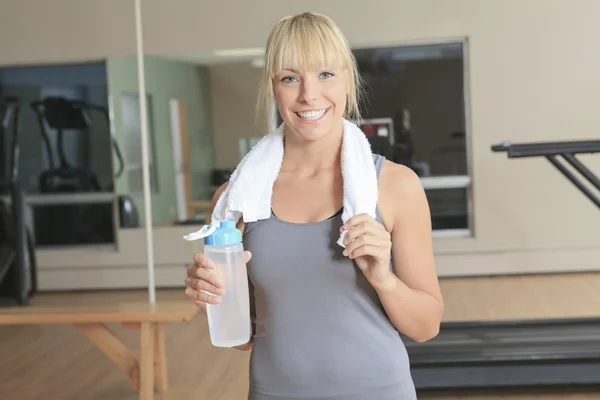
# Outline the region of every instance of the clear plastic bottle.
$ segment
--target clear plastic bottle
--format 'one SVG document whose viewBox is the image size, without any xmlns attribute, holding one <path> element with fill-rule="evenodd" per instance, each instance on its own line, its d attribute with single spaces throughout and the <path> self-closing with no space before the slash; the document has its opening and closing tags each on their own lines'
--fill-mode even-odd
<svg viewBox="0 0 600 400">
<path fill-rule="evenodd" d="M 236 228 L 234 220 L 225 220 L 220 222 L 220 226 L 198 231 L 184 237 L 187 241 L 194 241 L 204 237 L 204 255 L 214 261 L 217 267 L 217 274 L 225 283 L 225 292 L 219 304 L 206 304 L 210 336 L 212 344 L 217 347 L 232 347 L 242 345 L 250 341 L 251 335 L 250 308 L 247 270 L 242 239 L 241 231 Z"/>
</svg>

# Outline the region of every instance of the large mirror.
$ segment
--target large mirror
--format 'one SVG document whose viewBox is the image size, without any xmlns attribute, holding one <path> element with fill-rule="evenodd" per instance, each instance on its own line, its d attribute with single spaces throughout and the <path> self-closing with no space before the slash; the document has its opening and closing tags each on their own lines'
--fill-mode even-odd
<svg viewBox="0 0 600 400">
<path fill-rule="evenodd" d="M 210 184 L 214 158 L 212 152 L 212 125 L 209 70 L 205 65 L 166 57 L 144 56 L 145 87 L 146 85 L 149 141 L 149 164 L 151 188 L 152 224 L 161 227 L 193 221 L 196 217 L 202 223 L 205 200 L 210 199 Z M 131 196 L 140 216 L 139 226 L 145 226 L 142 170 L 139 104 L 137 93 L 131 91 L 122 95 L 120 104 L 115 104 L 115 131 L 121 134 L 125 158 L 124 175 L 116 189 Z"/>
<path fill-rule="evenodd" d="M 147 89 L 153 100 L 150 125 L 161 139 L 155 145 L 158 151 L 156 161 L 151 168 L 157 168 L 158 186 L 152 195 L 158 206 L 153 209 L 153 224 L 160 226 L 173 223 L 205 223 L 207 206 L 216 188 L 226 180 L 241 159 L 266 132 L 266 120 L 255 124 L 258 84 L 263 70 L 261 49 L 211 54 L 155 55 L 145 57 Z M 374 151 L 393 161 L 409 166 L 421 177 L 432 207 L 433 227 L 436 236 L 470 236 L 472 228 L 469 212 L 471 199 L 467 124 L 468 88 L 465 76 L 467 43 L 463 40 L 388 47 L 355 48 L 355 53 L 366 88 L 362 127 Z"/>
</svg>

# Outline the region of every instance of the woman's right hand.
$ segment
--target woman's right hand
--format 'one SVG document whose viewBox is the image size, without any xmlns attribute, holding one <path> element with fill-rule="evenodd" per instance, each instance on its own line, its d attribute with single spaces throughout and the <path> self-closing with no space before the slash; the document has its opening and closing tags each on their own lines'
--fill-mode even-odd
<svg viewBox="0 0 600 400">
<path fill-rule="evenodd" d="M 218 276 L 215 262 L 207 257 L 203 253 L 199 252 L 194 255 L 194 263 L 187 268 L 187 275 L 185 281 L 185 293 L 188 298 L 203 310 L 206 311 L 206 304 L 220 304 L 220 298 L 224 293 L 226 289 L 224 281 Z M 245 251 L 246 263 L 253 257 L 249 251 Z"/>
</svg>

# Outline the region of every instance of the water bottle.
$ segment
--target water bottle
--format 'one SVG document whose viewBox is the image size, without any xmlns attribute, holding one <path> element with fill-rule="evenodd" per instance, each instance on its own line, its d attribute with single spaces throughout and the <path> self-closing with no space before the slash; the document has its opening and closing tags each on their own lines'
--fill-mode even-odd
<svg viewBox="0 0 600 400">
<path fill-rule="evenodd" d="M 225 292 L 219 304 L 206 304 L 207 313 L 211 343 L 217 347 L 233 347 L 248 343 L 251 337 L 250 306 L 247 270 L 242 239 L 241 231 L 237 229 L 234 220 L 223 220 L 218 227 L 207 225 L 200 230 L 185 236 L 184 239 L 188 241 L 195 241 L 204 238 L 204 255 L 216 263 L 216 272 L 225 284 Z"/>
</svg>

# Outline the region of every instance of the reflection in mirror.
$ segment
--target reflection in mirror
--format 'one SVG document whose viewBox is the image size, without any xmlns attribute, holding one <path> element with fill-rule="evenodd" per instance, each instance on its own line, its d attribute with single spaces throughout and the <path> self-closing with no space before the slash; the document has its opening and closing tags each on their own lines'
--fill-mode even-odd
<svg viewBox="0 0 600 400">
<path fill-rule="evenodd" d="M 18 158 L 14 171 L 26 196 L 27 209 L 30 213 L 30 225 L 38 247 L 115 244 L 115 228 L 113 192 L 116 175 L 120 174 L 119 168 L 113 170 L 112 159 L 114 153 L 119 154 L 119 149 L 111 134 L 108 106 L 107 71 L 104 61 L 83 64 L 22 66 L 0 67 L 0 102 L 9 112 L 3 113 L 3 126 L 0 144 L 1 159 L 0 174 L 3 180 L 8 178 L 8 166 L 5 161 Z M 15 136 L 17 146 L 11 146 L 12 132 Z"/>
<path fill-rule="evenodd" d="M 141 178 L 140 122 L 136 62 L 134 55 L 84 63 L 16 66 L 0 67 L 0 106 L 2 125 L 0 140 L 0 176 L 4 186 L 14 171 L 25 195 L 30 231 L 38 248 L 71 248 L 78 246 L 98 248 L 118 246 L 117 229 L 143 227 L 143 208 Z M 155 143 L 153 126 L 150 120 L 151 150 L 151 181 L 154 194 L 160 189 L 154 164 Z M 152 96 L 148 95 L 149 114 L 152 121 Z M 13 172 L 11 162 L 14 158 L 16 167 Z M 1 196 L 8 198 L 4 189 Z M 12 147 L 13 136 L 17 145 Z"/>
<path fill-rule="evenodd" d="M 144 227 L 144 206 L 141 181 L 141 138 L 138 80 L 137 76 L 136 57 L 132 56 L 114 57 L 107 60 L 108 89 L 110 94 L 110 105 L 112 129 L 120 154 L 119 162 L 120 168 L 120 173 L 115 181 L 115 192 L 117 196 L 119 207 L 119 225 L 122 229 Z M 151 114 L 151 103 L 150 96 L 147 96 L 148 102 L 148 113 Z M 151 124 L 149 133 L 152 138 Z M 152 144 L 149 149 L 152 155 Z"/>
<path fill-rule="evenodd" d="M 418 174 L 426 191 L 430 205 L 434 236 L 466 236 L 471 234 L 469 211 L 470 196 L 469 189 L 471 180 L 468 167 L 466 112 L 467 108 L 465 83 L 466 41 L 387 47 L 354 49 L 355 54 L 366 89 L 362 129 L 368 136 L 374 151 L 395 162 L 408 166 Z"/>
<path fill-rule="evenodd" d="M 150 139 L 150 164 L 152 191 L 152 223 L 156 226 L 168 226 L 186 224 L 203 224 L 215 189 L 213 183 L 227 179 L 214 169 L 213 144 L 214 134 L 210 71 L 207 65 L 183 59 L 152 56 L 145 56 L 144 61 L 145 82 L 148 101 L 148 124 Z M 115 131 L 120 135 L 125 154 L 125 174 L 117 184 L 118 192 L 130 196 L 138 212 L 139 224 L 144 227 L 141 165 L 139 117 L 137 94 L 129 97 L 121 95 L 120 105 L 115 104 Z M 131 121 L 117 114 L 127 114 Z M 132 72 L 135 66 L 132 59 Z"/>
<path fill-rule="evenodd" d="M 139 194 L 143 192 L 142 164 L 141 145 L 141 122 L 139 98 L 137 93 L 124 92 L 121 97 L 121 104 L 123 137 L 125 156 L 124 171 L 126 175 L 120 182 L 122 184 L 126 179 L 127 183 L 123 191 L 132 194 Z M 158 193 L 158 188 L 156 178 L 156 166 L 154 162 L 154 138 L 152 126 L 152 99 L 150 95 L 147 95 L 148 125 L 150 137 L 149 150 L 149 165 L 151 189 L 151 193 Z"/>
</svg>

